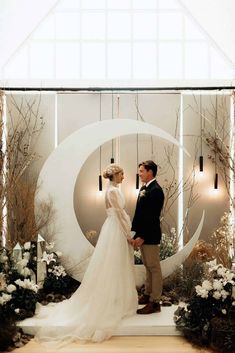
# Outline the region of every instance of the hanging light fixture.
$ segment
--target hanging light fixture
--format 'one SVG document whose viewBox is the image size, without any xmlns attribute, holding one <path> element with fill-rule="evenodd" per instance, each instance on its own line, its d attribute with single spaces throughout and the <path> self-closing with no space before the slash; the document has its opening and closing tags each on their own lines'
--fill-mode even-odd
<svg viewBox="0 0 235 353">
<path fill-rule="evenodd" d="M 100 173 L 99 178 L 99 191 L 102 191 L 102 177 Z"/>
<path fill-rule="evenodd" d="M 137 165 L 136 182 L 136 190 L 139 189 L 139 176 L 138 172 L 139 156 L 139 137 L 137 133 L 136 138 L 136 151 Z M 138 91 L 136 95 L 136 99 L 137 115 L 137 121 L 138 119 L 139 114 L 138 101 Z"/>
<path fill-rule="evenodd" d="M 113 162 L 114 164 L 114 141 L 112 138 L 112 155 L 111 153 L 112 156 L 110 160 L 111 165 Z M 113 90 L 112 92 L 112 121 L 114 117 L 113 106 Z"/>
<path fill-rule="evenodd" d="M 200 149 L 199 166 L 199 171 L 202 172 L 203 172 L 203 163 L 202 146 L 202 129 L 203 131 L 202 126 L 202 108 L 201 110 L 202 105 L 201 102 L 202 98 L 200 94 L 199 99 L 199 107 L 200 123 Z"/>
<path fill-rule="evenodd" d="M 99 183 L 98 182 L 99 187 L 99 191 L 102 191 L 102 181 L 101 168 L 102 152 L 102 146 L 100 146 L 99 151 L 99 179 L 98 177 Z M 99 119 L 101 122 L 101 92 L 100 94 L 100 102 L 99 106 L 100 110 L 99 115 Z"/>
<path fill-rule="evenodd" d="M 218 189 L 218 173 L 215 173 L 214 185 L 214 189 Z"/>
<path fill-rule="evenodd" d="M 218 181 L 217 164 L 217 150 L 216 152 L 217 144 L 217 117 L 218 111 L 217 113 L 218 108 L 217 99 L 217 93 L 216 96 L 216 103 L 215 120 L 215 130 L 214 147 L 214 154 L 215 170 L 214 185 L 214 189 L 218 189 Z"/>
</svg>

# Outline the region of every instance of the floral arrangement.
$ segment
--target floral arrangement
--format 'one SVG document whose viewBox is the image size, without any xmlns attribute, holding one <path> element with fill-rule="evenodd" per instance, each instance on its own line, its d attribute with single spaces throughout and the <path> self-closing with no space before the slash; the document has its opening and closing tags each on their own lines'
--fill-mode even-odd
<svg viewBox="0 0 235 353">
<path fill-rule="evenodd" d="M 175 254 L 177 250 L 177 238 L 176 229 L 172 227 L 169 233 L 162 233 L 162 237 L 160 245 L 160 259 L 163 260 Z"/>
<path fill-rule="evenodd" d="M 35 277 L 33 269 L 35 270 L 35 265 L 36 261 L 34 258 L 35 247 L 28 242 L 24 244 L 22 251 L 22 259 L 20 255 L 17 259 L 12 251 L 12 253 L 5 249 L 2 249 L 0 255 L 0 306 L 2 306 L 1 316 L 8 315 L 12 316 L 16 320 L 22 319 L 34 315 L 36 303 L 38 299 L 37 294 L 39 286 L 30 278 Z"/>
<path fill-rule="evenodd" d="M 70 296 L 73 291 L 78 287 L 79 283 L 74 280 L 69 276 L 67 274 L 64 267 L 61 265 L 60 260 L 62 253 L 58 251 L 54 252 L 53 250 L 54 246 L 54 243 L 50 243 L 46 245 L 46 251 L 43 252 L 42 260 L 41 261 L 46 263 L 47 267 L 47 275 L 44 281 L 42 289 L 40 292 L 41 298 L 44 303 L 45 299 L 45 294 L 50 302 L 55 298 L 58 302 L 58 295 L 56 296 L 54 295 L 58 294 Z M 61 297 L 62 300 L 66 298 Z M 50 294 L 49 296 L 46 294 Z"/>
<path fill-rule="evenodd" d="M 140 249 L 136 250 L 134 250 L 134 263 L 137 264 L 143 264 L 141 254 Z"/>
<path fill-rule="evenodd" d="M 215 257 L 213 246 L 207 242 L 203 240 L 198 240 L 190 254 L 189 258 L 198 262 L 205 262 L 212 261 Z"/>
<path fill-rule="evenodd" d="M 218 263 L 222 263 L 225 267 L 230 267 L 231 265 L 231 261 L 234 254 L 234 243 L 235 235 L 234 233 L 235 229 L 233 225 L 231 225 L 230 214 L 229 212 L 225 212 L 221 218 L 219 227 L 216 229 L 210 237 L 210 242 L 212 245 L 214 252 L 216 258 Z"/>
<path fill-rule="evenodd" d="M 210 262 L 206 264 L 208 265 L 207 278 L 205 278 L 200 285 L 196 285 L 194 294 L 187 304 L 183 307 L 179 306 L 174 317 L 177 329 L 181 331 L 189 340 L 201 346 L 205 345 L 206 346 L 212 345 L 211 342 L 213 322 L 215 318 L 224 320 L 235 327 L 235 293 L 234 289 L 235 283 L 235 274 L 230 270 L 224 267 L 222 264 L 216 265 L 214 260 Z M 227 352 L 234 352 L 234 339 L 231 337 L 226 341 L 229 342 L 225 348 Z M 233 338 L 234 338 L 234 329 L 227 332 L 233 332 Z"/>
<path fill-rule="evenodd" d="M 0 249 L 0 320 L 1 324 L 0 337 L 0 346 L 3 350 L 11 348 L 19 347 L 24 344 L 21 342 L 27 343 L 30 338 L 28 335 L 24 335 L 22 331 L 16 326 L 16 321 L 32 316 L 35 311 L 36 303 L 38 300 L 38 286 L 35 282 L 31 280 L 31 275 L 33 276 L 34 272 L 30 268 L 34 266 L 34 261 L 31 255 L 34 251 L 34 248 L 29 249 L 29 243 L 26 243 L 22 250 L 22 258 L 15 257 L 14 256 L 15 254 L 5 249 Z"/>
<path fill-rule="evenodd" d="M 44 240 L 45 249 L 39 259 L 38 245 L 37 242 L 27 242 L 22 247 L 18 244 L 11 252 L 5 248 L 0 250 L 0 320 L 1 324 L 0 343 L 0 347 L 6 349 L 10 346 L 14 347 L 19 347 L 22 343 L 22 338 L 20 342 L 18 338 L 23 336 L 26 344 L 27 338 L 16 326 L 17 321 L 34 316 L 37 301 L 46 304 L 50 301 L 60 301 L 71 295 L 72 292 L 78 287 L 79 283 L 68 276 L 63 266 L 61 265 L 60 260 L 62 253 L 53 250 L 54 243 L 47 244 Z M 42 280 L 42 274 L 37 273 L 43 268 L 44 280 Z M 40 280 L 37 284 L 36 282 L 40 277 Z"/>
</svg>

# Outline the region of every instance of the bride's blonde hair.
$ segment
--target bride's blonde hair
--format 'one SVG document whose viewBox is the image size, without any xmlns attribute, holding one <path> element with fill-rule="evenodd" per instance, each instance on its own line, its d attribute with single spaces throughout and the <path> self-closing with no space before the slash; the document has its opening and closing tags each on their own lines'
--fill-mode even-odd
<svg viewBox="0 0 235 353">
<path fill-rule="evenodd" d="M 116 164 L 111 164 L 106 167 L 106 168 L 103 172 L 103 176 L 104 178 L 112 180 L 113 176 L 113 175 L 117 174 L 124 171 L 123 170 L 120 166 L 119 166 Z"/>
</svg>

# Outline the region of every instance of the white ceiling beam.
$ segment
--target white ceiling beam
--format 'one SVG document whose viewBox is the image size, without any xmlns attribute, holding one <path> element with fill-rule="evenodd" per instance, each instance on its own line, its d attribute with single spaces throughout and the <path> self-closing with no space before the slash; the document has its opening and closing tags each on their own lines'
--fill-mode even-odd
<svg viewBox="0 0 235 353">
<path fill-rule="evenodd" d="M 191 15 L 197 23 L 198 23 L 208 36 L 214 46 L 217 46 L 227 59 L 234 68 L 235 66 L 235 23 L 234 19 L 235 13 L 235 0 L 179 0 L 179 1 L 185 9 L 189 15 Z"/>
<path fill-rule="evenodd" d="M 0 61 L 0 68 L 6 63 L 11 56 L 15 53 L 28 37 L 32 32 L 48 14 L 54 7 L 58 2 L 58 0 L 42 0 L 38 1 L 32 0 L 0 0 L 0 46 L 1 50 Z"/>
</svg>

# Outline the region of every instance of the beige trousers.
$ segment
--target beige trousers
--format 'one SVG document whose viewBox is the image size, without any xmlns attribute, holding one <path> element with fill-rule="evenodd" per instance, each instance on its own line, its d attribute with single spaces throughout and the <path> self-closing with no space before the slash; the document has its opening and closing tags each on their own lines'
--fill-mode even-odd
<svg viewBox="0 0 235 353">
<path fill-rule="evenodd" d="M 161 298 L 163 282 L 162 279 L 162 274 L 160 264 L 160 246 L 158 245 L 143 245 L 140 247 L 142 258 L 143 263 L 146 269 L 145 294 L 150 296 L 150 301 L 159 302 L 160 298 Z"/>
</svg>

